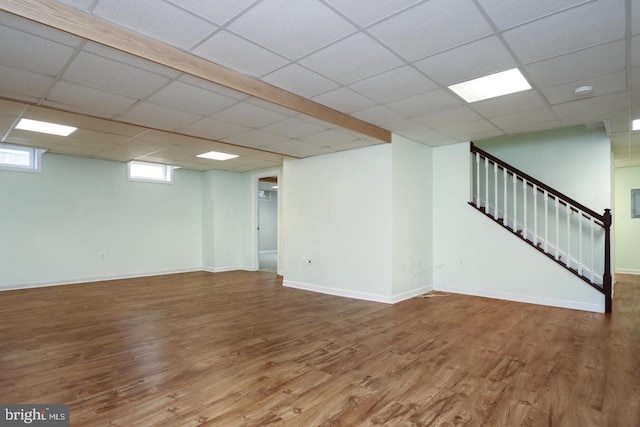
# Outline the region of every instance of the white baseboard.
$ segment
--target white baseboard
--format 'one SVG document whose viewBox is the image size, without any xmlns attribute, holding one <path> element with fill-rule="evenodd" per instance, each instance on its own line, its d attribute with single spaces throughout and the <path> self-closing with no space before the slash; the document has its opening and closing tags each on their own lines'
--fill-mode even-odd
<svg viewBox="0 0 640 427">
<path fill-rule="evenodd" d="M 202 267 L 195 267 L 197 268 L 182 269 L 159 271 L 144 273 L 117 275 L 97 277 L 87 277 L 71 280 L 67 279 L 63 279 L 56 281 L 37 282 L 15 285 L 0 286 L 0 291 L 14 290 L 45 287 L 70 285 L 75 284 L 106 281 L 128 279 L 144 277 L 148 277 L 171 274 L 184 273 L 190 272 L 203 271 Z"/>
<path fill-rule="evenodd" d="M 389 304 L 393 304 L 425 293 L 433 289 L 433 287 L 429 286 L 414 290 L 409 291 L 398 295 L 392 296 L 381 295 L 368 293 L 314 285 L 310 284 L 286 280 L 283 281 L 283 286 L 303 290 L 336 296 L 382 303 Z"/>
<path fill-rule="evenodd" d="M 214 273 L 234 271 L 242 270 L 243 271 L 256 271 L 256 269 L 249 266 L 245 266 L 242 265 L 238 266 L 234 266 L 212 267 L 202 267 L 200 270 L 209 272 Z"/>
<path fill-rule="evenodd" d="M 276 250 L 262 250 L 258 252 L 261 254 L 277 254 L 278 251 Z"/>
<path fill-rule="evenodd" d="M 602 304 L 593 304 L 576 301 L 565 300 L 561 300 L 550 298 L 531 296 L 525 296 L 499 292 L 447 286 L 445 285 L 437 285 L 434 290 L 452 293 L 475 296 L 517 302 L 534 304 L 554 307 L 571 309 L 591 312 L 604 313 L 604 295 Z"/>
<path fill-rule="evenodd" d="M 413 298 L 426 293 L 435 290 L 432 284 L 427 286 L 423 287 L 413 290 L 408 291 L 401 294 L 395 295 L 391 298 L 393 304 L 406 300 Z"/>
<path fill-rule="evenodd" d="M 640 275 L 640 270 L 632 269 L 617 269 L 616 268 L 615 273 L 625 274 L 636 275 Z"/>
</svg>

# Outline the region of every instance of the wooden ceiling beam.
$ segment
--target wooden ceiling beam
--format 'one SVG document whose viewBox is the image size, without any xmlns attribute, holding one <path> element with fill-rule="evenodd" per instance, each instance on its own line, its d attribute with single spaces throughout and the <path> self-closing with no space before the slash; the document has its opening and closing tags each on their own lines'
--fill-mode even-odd
<svg viewBox="0 0 640 427">
<path fill-rule="evenodd" d="M 150 61 L 170 68 L 235 90 L 313 117 L 385 142 L 391 142 L 391 133 L 387 130 L 285 90 L 237 72 L 136 32 L 106 21 L 92 15 L 52 0 L 0 0 L 0 10 L 22 17 Z"/>
</svg>

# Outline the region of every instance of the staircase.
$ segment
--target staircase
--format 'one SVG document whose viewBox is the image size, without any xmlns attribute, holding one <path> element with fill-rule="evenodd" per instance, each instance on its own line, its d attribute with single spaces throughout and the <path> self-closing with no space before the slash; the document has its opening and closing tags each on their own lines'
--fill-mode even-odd
<svg viewBox="0 0 640 427">
<path fill-rule="evenodd" d="M 562 267 L 566 269 L 603 294 L 605 299 L 605 313 L 611 313 L 611 287 L 610 244 L 611 210 L 606 208 L 604 214 L 599 214 L 565 195 L 475 146 L 471 143 L 472 190 L 469 204 Z"/>
</svg>

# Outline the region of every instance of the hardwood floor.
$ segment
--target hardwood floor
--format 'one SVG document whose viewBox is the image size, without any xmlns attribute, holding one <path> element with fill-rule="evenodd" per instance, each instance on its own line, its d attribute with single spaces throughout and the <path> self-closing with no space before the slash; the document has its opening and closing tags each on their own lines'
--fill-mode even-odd
<svg viewBox="0 0 640 427">
<path fill-rule="evenodd" d="M 415 298 L 392 306 L 286 289 L 275 274 L 246 272 L 212 273 L 198 272 L 147 278 L 0 292 L 0 403 L 70 403 L 72 426 L 258 426 L 271 425 L 316 426 L 396 425 L 407 426 L 640 426 L 640 276 L 618 276 L 612 316 L 457 295 L 428 298 Z"/>
</svg>

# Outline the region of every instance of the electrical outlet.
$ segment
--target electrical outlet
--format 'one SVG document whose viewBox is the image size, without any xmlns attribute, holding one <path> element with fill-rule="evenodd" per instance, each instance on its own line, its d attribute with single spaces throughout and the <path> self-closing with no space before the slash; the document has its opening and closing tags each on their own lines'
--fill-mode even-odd
<svg viewBox="0 0 640 427">
<path fill-rule="evenodd" d="M 462 267 L 463 265 L 463 259 L 458 259 L 456 262 L 456 264 L 458 267 Z"/>
<path fill-rule="evenodd" d="M 104 260 L 105 258 L 105 254 L 104 252 L 100 252 L 99 255 L 98 254 L 100 260 Z"/>
</svg>

